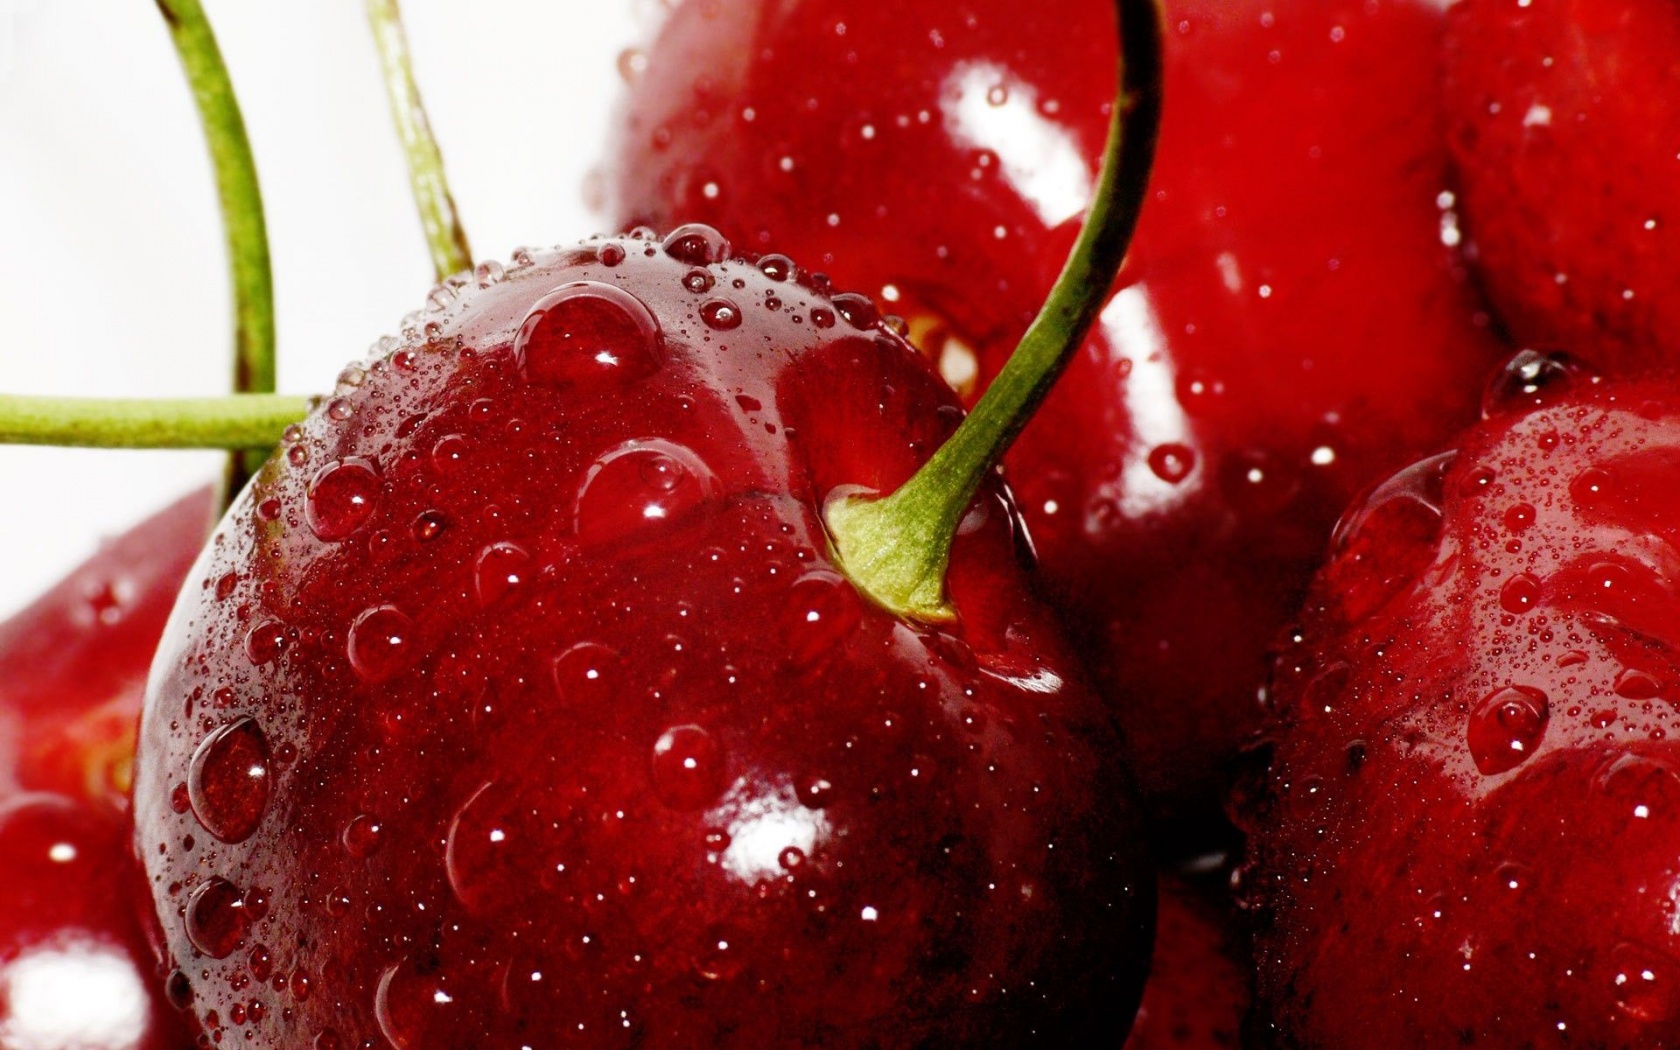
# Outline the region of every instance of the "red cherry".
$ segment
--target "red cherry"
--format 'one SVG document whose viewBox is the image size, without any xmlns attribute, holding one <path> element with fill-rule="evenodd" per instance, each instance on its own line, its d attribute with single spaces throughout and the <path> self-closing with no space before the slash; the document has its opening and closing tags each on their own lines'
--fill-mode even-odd
<svg viewBox="0 0 1680 1050">
<path fill-rule="evenodd" d="M 1437 83 L 1442 16 L 1435 2 L 1172 0 L 1167 6 L 1165 114 L 1150 198 L 1118 290 L 1093 337 L 1007 460 L 1050 587 L 1091 660 L 1133 750 L 1156 814 L 1213 809 L 1220 767 L 1257 724 L 1266 648 L 1297 604 L 1338 511 L 1367 482 L 1427 451 L 1473 417 L 1473 391 L 1498 354 L 1443 235 L 1447 159 Z M 607 184 L 615 220 L 662 223 L 699 215 L 748 246 L 775 243 L 829 270 L 840 283 L 877 291 L 968 390 L 994 374 L 1056 274 L 1087 200 L 1107 122 L 1113 45 L 1101 0 L 1068 0 L 1023 18 L 1019 4 L 797 0 L 787 3 L 693 1 L 674 10 L 634 84 Z"/>
<path fill-rule="evenodd" d="M 1156 949 L 1135 1024 L 1124 1045 L 1126 1050 L 1215 1050 L 1238 1047 L 1244 1016 L 1249 1007 L 1251 975 L 1246 946 L 1226 900 L 1216 905 L 1209 895 L 1175 874 L 1163 874 L 1159 883 Z"/>
<path fill-rule="evenodd" d="M 9 1047 L 74 1046 L 97 1050 L 177 1050 L 192 1043 L 176 1006 L 165 1000 L 165 982 L 138 920 L 146 888 L 130 850 L 131 828 L 127 801 L 137 720 L 150 659 L 174 598 L 210 526 L 210 496 L 198 491 L 114 540 L 31 606 L 0 626 L 0 863 L 5 889 L 0 895 L 0 1043 Z"/>
<path fill-rule="evenodd" d="M 1680 942 L 1669 897 L 1680 855 L 1679 579 L 1673 554 L 1680 512 L 1673 475 L 1680 460 L 1680 391 L 1671 380 L 1602 384 L 1573 369 L 1551 369 L 1560 379 L 1519 399 L 1495 396 L 1487 420 L 1402 482 L 1379 485 L 1350 514 L 1295 632 L 1279 657 L 1274 683 L 1268 786 L 1243 806 L 1256 854 L 1242 881 L 1257 910 L 1259 984 L 1269 1036 L 1289 1046 L 1668 1046 L 1680 1041 Z M 1531 355 L 1514 363 L 1517 373 L 1540 374 Z"/>
<path fill-rule="evenodd" d="M 1680 343 L 1680 251 L 1673 203 L 1680 191 L 1680 10 L 1667 0 L 1467 0 L 1450 7 L 1446 65 L 1452 141 L 1468 247 L 1502 322 L 1526 345 L 1563 347 L 1607 365 L 1646 366 L 1672 363 Z"/>
<path fill-rule="evenodd" d="M 961 413 L 926 361 L 889 330 L 781 262 L 726 260 L 716 231 L 688 226 L 666 240 L 610 239 L 533 257 L 484 289 L 460 288 L 332 410 L 317 411 L 236 505 L 183 599 L 159 658 L 138 760 L 138 834 L 164 939 L 208 1031 L 253 1046 L 695 1045 L 1118 1045 L 1133 1015 L 1147 950 L 1150 878 L 1107 721 L 1041 608 L 1026 596 L 1017 522 L 996 482 L 986 484 L 955 544 L 949 582 L 957 623 L 919 627 L 865 601 L 832 563 L 820 508 L 840 487 L 896 488 L 945 437 Z M 301 521 L 320 462 L 367 464 L 364 519 L 329 536 Z M 172 795 L 207 750 L 239 755 L 180 807 Z M 271 973 L 264 1017 L 234 1024 L 256 956 Z M 286 643 L 269 662 L 252 663 L 241 639 L 260 621 L 282 624 Z M 494 453 L 445 470 L 430 453 L 447 434 Z M 429 536 L 408 527 L 424 514 L 449 524 Z"/>
</svg>

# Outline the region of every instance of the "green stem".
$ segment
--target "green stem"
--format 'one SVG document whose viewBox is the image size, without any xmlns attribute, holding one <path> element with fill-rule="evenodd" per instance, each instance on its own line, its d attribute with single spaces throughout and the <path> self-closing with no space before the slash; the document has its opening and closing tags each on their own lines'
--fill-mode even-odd
<svg viewBox="0 0 1680 1050">
<path fill-rule="evenodd" d="M 1145 198 L 1160 116 L 1161 45 L 1158 0 L 1117 0 L 1120 37 L 1119 90 L 1095 198 L 1075 246 L 1045 304 L 1005 367 L 953 436 L 898 490 L 885 498 L 850 496 L 832 499 L 824 512 L 839 563 L 857 586 L 883 606 L 899 614 L 931 623 L 955 618 L 946 598 L 944 582 L 956 528 L 979 488 L 1048 393 L 1092 326 L 1118 273 Z"/>
<path fill-rule="evenodd" d="M 265 453 L 278 445 L 286 426 L 302 420 L 310 408 L 310 399 L 270 394 L 244 394 L 220 397 L 176 399 L 122 399 L 0 395 L 0 443 L 11 444 L 117 448 L 260 450 Z"/>
<path fill-rule="evenodd" d="M 276 386 L 275 322 L 270 254 L 259 181 L 243 117 L 218 45 L 199 0 L 155 0 L 165 20 L 192 91 L 213 164 L 224 225 L 233 295 L 234 329 L 234 389 L 241 393 L 272 393 Z M 224 484 L 224 502 L 240 489 L 265 456 L 253 451 L 231 456 Z"/>
<path fill-rule="evenodd" d="M 447 183 L 441 154 L 430 127 L 414 77 L 398 0 L 367 0 L 368 16 L 382 64 L 392 115 L 406 155 L 412 191 L 422 222 L 438 280 L 473 267 L 472 253 Z"/>
</svg>

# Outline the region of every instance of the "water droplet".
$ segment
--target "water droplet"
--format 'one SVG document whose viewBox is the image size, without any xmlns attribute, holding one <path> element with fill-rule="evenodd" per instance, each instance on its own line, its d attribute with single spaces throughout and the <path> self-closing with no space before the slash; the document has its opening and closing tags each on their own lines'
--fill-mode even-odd
<svg viewBox="0 0 1680 1050">
<path fill-rule="evenodd" d="M 836 322 L 835 314 L 831 310 L 821 307 L 814 307 L 810 312 L 811 321 L 816 328 L 825 329 L 833 327 Z"/>
<path fill-rule="evenodd" d="M 803 850 L 795 846 L 788 846 L 781 850 L 778 856 L 778 863 L 785 871 L 794 872 L 802 868 L 806 862 L 807 858 Z"/>
<path fill-rule="evenodd" d="M 610 268 L 619 266 L 626 257 L 626 251 L 622 245 L 613 242 L 609 242 L 601 245 L 598 251 L 598 257 L 602 264 Z"/>
<path fill-rule="evenodd" d="M 430 457 L 434 469 L 442 476 L 448 476 L 457 472 L 466 461 L 471 449 L 471 443 L 461 434 L 447 434 L 438 439 L 431 450 Z"/>
<path fill-rule="evenodd" d="M 793 663 L 804 668 L 816 664 L 853 631 L 862 619 L 863 604 L 852 584 L 838 573 L 825 570 L 814 570 L 803 575 L 792 584 L 781 622 L 781 634 Z"/>
<path fill-rule="evenodd" d="M 834 797 L 834 786 L 827 778 L 819 775 L 808 775 L 797 779 L 795 786 L 796 796 L 803 805 L 811 809 L 821 809 L 831 804 Z"/>
<path fill-rule="evenodd" d="M 1626 667 L 1619 673 L 1613 683 L 1613 690 L 1621 697 L 1634 700 L 1644 700 L 1654 698 L 1660 694 L 1662 686 L 1661 679 L 1641 670 Z"/>
<path fill-rule="evenodd" d="M 1571 479 L 1569 490 L 1572 498 L 1579 506 L 1588 507 L 1606 505 L 1616 499 L 1612 476 L 1608 471 L 1598 468 L 1587 468 Z"/>
<path fill-rule="evenodd" d="M 715 284 L 715 279 L 709 271 L 703 268 L 697 268 L 689 271 L 684 277 L 682 283 L 685 289 L 694 294 L 702 294 L 712 289 Z"/>
<path fill-rule="evenodd" d="M 1548 699 L 1541 690 L 1525 686 L 1509 686 L 1494 691 L 1482 699 L 1471 716 L 1467 736 L 1472 757 L 1479 771 L 1485 775 L 1494 775 L 1513 769 L 1533 755 L 1545 732 L 1549 717 Z"/>
<path fill-rule="evenodd" d="M 530 554 L 517 544 L 509 542 L 498 542 L 485 547 L 480 551 L 475 567 L 475 589 L 480 606 L 487 607 L 527 580 L 530 560 Z"/>
<path fill-rule="evenodd" d="M 842 293 L 832 297 L 833 308 L 853 327 L 864 331 L 875 326 L 879 320 L 879 314 L 873 302 L 866 296 L 855 293 Z M 813 321 L 818 323 L 818 327 L 828 327 L 817 322 L 816 311 L 813 309 Z"/>
<path fill-rule="evenodd" d="M 1184 480 L 1193 470 L 1196 460 L 1194 450 L 1185 445 L 1176 443 L 1169 443 L 1155 447 L 1148 455 L 1148 464 L 1152 472 L 1160 479 L 1172 484 L 1176 484 Z"/>
<path fill-rule="evenodd" d="M 585 281 L 566 284 L 540 299 L 527 314 L 515 338 L 514 349 L 522 372 L 528 380 L 544 385 L 602 389 L 619 386 L 652 374 L 661 364 L 662 336 L 656 319 L 643 302 L 617 286 Z"/>
<path fill-rule="evenodd" d="M 369 461 L 356 457 L 348 457 L 325 464 L 314 476 L 307 489 L 305 500 L 305 518 L 312 532 L 322 541 L 333 542 L 346 538 L 362 526 L 373 514 L 380 488 L 380 478 Z"/>
<path fill-rule="evenodd" d="M 280 654 L 286 644 L 285 627 L 275 621 L 265 620 L 254 626 L 247 634 L 244 641 L 244 650 L 248 660 L 253 666 L 259 666 L 273 662 Z"/>
<path fill-rule="evenodd" d="M 1523 350 L 1511 357 L 1485 388 L 1482 401 L 1482 413 L 1484 418 L 1507 412 L 1526 411 L 1551 404 L 1578 384 L 1591 381 L 1595 376 L 1591 369 L 1567 353 Z"/>
<path fill-rule="evenodd" d="M 695 724 L 668 728 L 658 739 L 653 748 L 651 768 L 656 795 L 669 807 L 680 810 L 702 809 L 716 798 L 724 785 L 724 757 L 721 748 L 707 731 Z"/>
<path fill-rule="evenodd" d="M 266 810 L 270 789 L 268 741 L 258 723 L 250 717 L 243 717 L 214 731 L 199 744 L 190 763 L 188 790 L 192 810 L 199 821 L 212 835 L 224 842 L 233 843 L 245 840 L 256 830 Z"/>
<path fill-rule="evenodd" d="M 353 818 L 345 827 L 341 836 L 341 842 L 348 853 L 357 858 L 364 858 L 376 851 L 379 845 L 379 838 L 382 828 L 378 819 L 369 814 L 360 814 Z"/>
<path fill-rule="evenodd" d="M 1503 517 L 1504 526 L 1511 532 L 1522 532 L 1534 523 L 1536 515 L 1535 506 L 1526 502 L 1518 502 L 1507 509 Z"/>
<path fill-rule="evenodd" d="M 198 951 L 211 958 L 221 959 L 233 954 L 244 937 L 249 923 L 241 893 L 232 883 L 219 877 L 211 877 L 197 887 L 189 898 L 184 914 L 184 928 L 189 941 Z"/>
<path fill-rule="evenodd" d="M 418 542 L 427 542 L 433 540 L 444 532 L 448 526 L 448 519 L 442 512 L 435 510 L 428 510 L 418 515 L 411 526 L 411 533 Z"/>
<path fill-rule="evenodd" d="M 730 300 L 718 298 L 707 301 L 700 306 L 700 316 L 706 325 L 715 330 L 730 330 L 739 326 L 742 319 L 741 310 Z"/>
<path fill-rule="evenodd" d="M 676 521 L 703 506 L 716 495 L 717 480 L 705 463 L 692 450 L 662 439 L 633 440 L 617 446 L 594 461 L 586 471 L 574 509 L 574 526 L 580 539 L 593 543 L 615 542 Z"/>
<path fill-rule="evenodd" d="M 1608 761 L 1595 779 L 1595 784 L 1611 801 L 1619 817 L 1632 820 L 1674 819 L 1680 816 L 1680 777 L 1671 766 L 1660 760 L 1639 754 L 1619 754 Z"/>
<path fill-rule="evenodd" d="M 591 642 L 581 642 L 567 649 L 552 662 L 552 676 L 557 693 L 563 700 L 581 707 L 610 701 L 623 676 L 622 658 L 616 650 L 602 644 Z"/>
<path fill-rule="evenodd" d="M 702 224 L 689 224 L 676 228 L 664 238 L 661 245 L 666 254 L 680 262 L 696 266 L 704 266 L 725 261 L 730 253 L 730 244 L 715 228 Z"/>
<path fill-rule="evenodd" d="M 388 680 L 407 668 L 413 652 L 412 620 L 393 605 L 380 605 L 366 610 L 356 617 L 350 628 L 347 643 L 347 653 L 352 670 L 366 683 L 379 683 Z"/>
<path fill-rule="evenodd" d="M 758 264 L 760 271 L 771 280 L 780 282 L 791 279 L 798 273 L 793 261 L 786 256 L 778 254 L 771 254 L 761 258 Z"/>
<path fill-rule="evenodd" d="M 1640 944 L 1621 942 L 1612 949 L 1610 955 L 1613 991 L 1618 1006 L 1625 1012 L 1638 1020 L 1650 1023 L 1668 1021 L 1680 1014 L 1680 963 L 1666 953 Z"/>
<path fill-rule="evenodd" d="M 726 981 L 737 977 L 745 967 L 745 948 L 739 931 L 727 926 L 719 925 L 711 928 L 703 935 L 695 959 L 695 972 L 708 981 Z"/>
<path fill-rule="evenodd" d="M 499 261 L 490 260 L 477 264 L 474 273 L 479 288 L 488 288 L 502 281 L 505 277 L 505 269 Z"/>
<path fill-rule="evenodd" d="M 1519 615 L 1528 612 L 1539 602 L 1542 592 L 1540 579 L 1527 572 L 1514 575 L 1500 588 L 1500 605 L 1505 611 Z"/>
</svg>

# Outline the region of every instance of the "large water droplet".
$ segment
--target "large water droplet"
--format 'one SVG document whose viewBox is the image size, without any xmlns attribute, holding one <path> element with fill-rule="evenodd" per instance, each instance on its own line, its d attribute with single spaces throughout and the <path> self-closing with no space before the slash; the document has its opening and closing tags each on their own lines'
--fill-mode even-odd
<svg viewBox="0 0 1680 1050">
<path fill-rule="evenodd" d="M 568 702 L 582 706 L 609 702 L 622 683 L 623 663 L 621 655 L 610 647 L 595 642 L 581 642 L 567 649 L 555 659 L 552 665 L 553 681 L 558 695 Z"/>
<path fill-rule="evenodd" d="M 1629 1015 L 1646 1022 L 1658 1022 L 1671 1020 L 1680 1014 L 1680 962 L 1666 953 L 1644 945 L 1621 941 L 1610 952 L 1613 993 L 1618 1006 Z"/>
<path fill-rule="evenodd" d="M 674 809 L 689 810 L 704 808 L 717 797 L 724 784 L 724 757 L 721 747 L 705 729 L 694 724 L 668 728 L 654 744 L 651 763 L 652 778 L 656 793 L 662 802 Z"/>
<path fill-rule="evenodd" d="M 1495 775 L 1514 768 L 1533 755 L 1544 734 L 1549 720 L 1548 698 L 1541 690 L 1526 686 L 1509 686 L 1494 691 L 1482 699 L 1471 715 L 1467 738 L 1472 757 L 1478 769 L 1485 775 Z"/>
<path fill-rule="evenodd" d="M 347 641 L 347 654 L 352 670 L 365 682 L 374 683 L 385 682 L 408 667 L 413 654 L 412 620 L 395 606 L 382 605 L 365 610 L 352 622 Z"/>
<path fill-rule="evenodd" d="M 371 463 L 357 456 L 327 463 L 314 475 L 306 492 L 305 517 L 312 532 L 323 541 L 334 542 L 351 535 L 367 521 L 374 511 L 380 488 L 380 478 Z"/>
<path fill-rule="evenodd" d="M 1610 760 L 1596 777 L 1595 786 L 1607 796 L 1621 817 L 1632 820 L 1672 820 L 1680 816 L 1680 777 L 1672 767 L 1657 759 L 1637 754 L 1621 754 Z"/>
<path fill-rule="evenodd" d="M 853 327 L 862 330 L 870 329 L 880 321 L 880 315 L 873 301 L 866 296 L 855 293 L 842 293 L 832 297 L 833 308 Z"/>
<path fill-rule="evenodd" d="M 662 242 L 662 249 L 674 259 L 697 267 L 725 261 L 729 255 L 730 244 L 715 228 L 702 224 L 688 224 L 671 231 Z"/>
<path fill-rule="evenodd" d="M 1482 402 L 1482 417 L 1488 418 L 1501 413 L 1526 411 L 1553 403 L 1577 385 L 1594 380 L 1595 372 L 1567 353 L 1524 350 L 1514 354 L 1491 380 L 1484 391 Z"/>
<path fill-rule="evenodd" d="M 539 891 L 542 871 L 529 828 L 529 805 L 522 806 L 511 787 L 493 780 L 480 786 L 457 811 L 449 824 L 445 842 L 445 868 L 453 893 L 470 910 L 506 906 Z"/>
<path fill-rule="evenodd" d="M 716 477 L 698 455 L 683 446 L 661 439 L 631 440 L 612 449 L 594 461 L 587 470 L 574 509 L 574 523 L 579 538 L 589 542 L 610 542 L 670 523 L 701 507 L 717 493 Z"/>
<path fill-rule="evenodd" d="M 269 746 L 260 725 L 251 717 L 243 717 L 214 731 L 200 743 L 191 761 L 188 782 L 188 793 L 192 810 L 199 821 L 212 835 L 224 842 L 233 843 L 243 841 L 255 831 L 265 814 L 270 792 Z"/>
<path fill-rule="evenodd" d="M 564 285 L 540 299 L 527 314 L 515 338 L 514 347 L 519 366 L 528 380 L 539 384 L 597 390 L 614 388 L 652 374 L 661 365 L 662 337 L 657 320 L 643 302 L 617 286 L 585 281 Z"/>
<path fill-rule="evenodd" d="M 728 299 L 717 298 L 708 300 L 700 306 L 700 316 L 707 326 L 715 330 L 730 330 L 740 326 L 743 317 L 738 306 Z"/>
<path fill-rule="evenodd" d="M 1531 573 L 1517 573 L 1505 582 L 1500 591 L 1500 605 L 1505 611 L 1519 615 L 1530 611 L 1540 600 L 1542 593 L 1541 581 Z"/>
<path fill-rule="evenodd" d="M 234 952 L 244 938 L 249 921 L 240 889 L 221 877 L 211 877 L 196 888 L 188 900 L 183 921 L 186 934 L 193 946 L 204 955 L 217 959 L 225 958 Z"/>
</svg>

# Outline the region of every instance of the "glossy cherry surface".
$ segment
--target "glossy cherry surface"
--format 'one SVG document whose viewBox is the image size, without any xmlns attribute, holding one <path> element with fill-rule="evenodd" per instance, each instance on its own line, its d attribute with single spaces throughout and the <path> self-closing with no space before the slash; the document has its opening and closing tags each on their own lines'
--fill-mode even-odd
<svg viewBox="0 0 1680 1050">
<path fill-rule="evenodd" d="M 610 239 L 487 265 L 434 291 L 429 306 L 295 431 L 224 524 L 177 607 L 148 700 L 137 790 L 139 838 L 169 950 L 208 1029 L 227 1046 L 883 1046 L 1119 1043 L 1131 1021 L 1147 960 L 1152 882 L 1107 721 L 1041 609 L 1026 596 L 1016 521 L 1003 489 L 988 484 L 959 532 L 948 582 L 959 623 L 918 628 L 864 602 L 830 561 L 819 508 L 838 488 L 893 488 L 947 435 L 961 413 L 926 361 L 878 322 L 863 296 L 835 295 L 783 259 L 734 260 L 714 230 L 686 226 L 663 239 Z"/>
<path fill-rule="evenodd" d="M 78 1050 L 178 1050 L 192 1043 L 177 1009 L 165 1000 L 164 985 L 139 921 L 146 893 L 132 850 L 128 800 L 135 735 L 148 668 L 170 608 L 210 526 L 210 494 L 201 491 L 183 499 L 111 542 L 47 594 L 0 626 L 0 1001 L 0 1047 L 74 1047 Z"/>
<path fill-rule="evenodd" d="M 1523 345 L 1564 348 L 1605 365 L 1626 368 L 1674 364 L 1680 343 L 1680 246 L 1674 202 L 1680 195 L 1680 10 L 1667 0 L 1465 0 L 1448 13 L 1447 91 L 1467 242 L 1497 313 Z"/>
<path fill-rule="evenodd" d="M 1671 380 L 1601 385 L 1566 362 L 1526 354 L 1493 390 L 1490 419 L 1463 436 L 1454 452 L 1423 461 L 1377 487 L 1340 525 L 1335 552 L 1277 669 L 1269 785 L 1248 811 L 1258 859 L 1244 880 L 1259 909 L 1259 980 L 1271 1037 L 1286 1046 L 1667 1046 L 1680 1042 L 1680 938 L 1674 919 L 1680 876 L 1680 773 L 1677 640 L 1676 467 L 1680 462 L 1680 393 Z"/>
<path fill-rule="evenodd" d="M 1438 78 L 1443 16 L 1434 2 L 1172 0 L 1167 6 L 1165 113 L 1152 193 L 1119 286 L 1094 336 L 1007 461 L 1051 591 L 1084 649 L 1133 748 L 1156 815 L 1213 809 L 1223 764 L 1258 722 L 1265 648 L 1298 604 L 1337 513 L 1363 485 L 1433 447 L 1474 416 L 1474 392 L 1498 357 L 1454 255 Z M 877 292 L 970 392 L 977 353 L 980 380 L 997 370 L 1060 266 L 1090 192 L 1111 101 L 1112 15 L 1103 0 L 1058 0 L 1026 17 L 1014 2 L 695 0 L 677 7 L 655 45 L 626 64 L 635 79 L 605 190 L 614 220 L 667 222 L 700 215 L 749 245 L 774 244 L 829 269 L 841 283 Z"/>
</svg>

